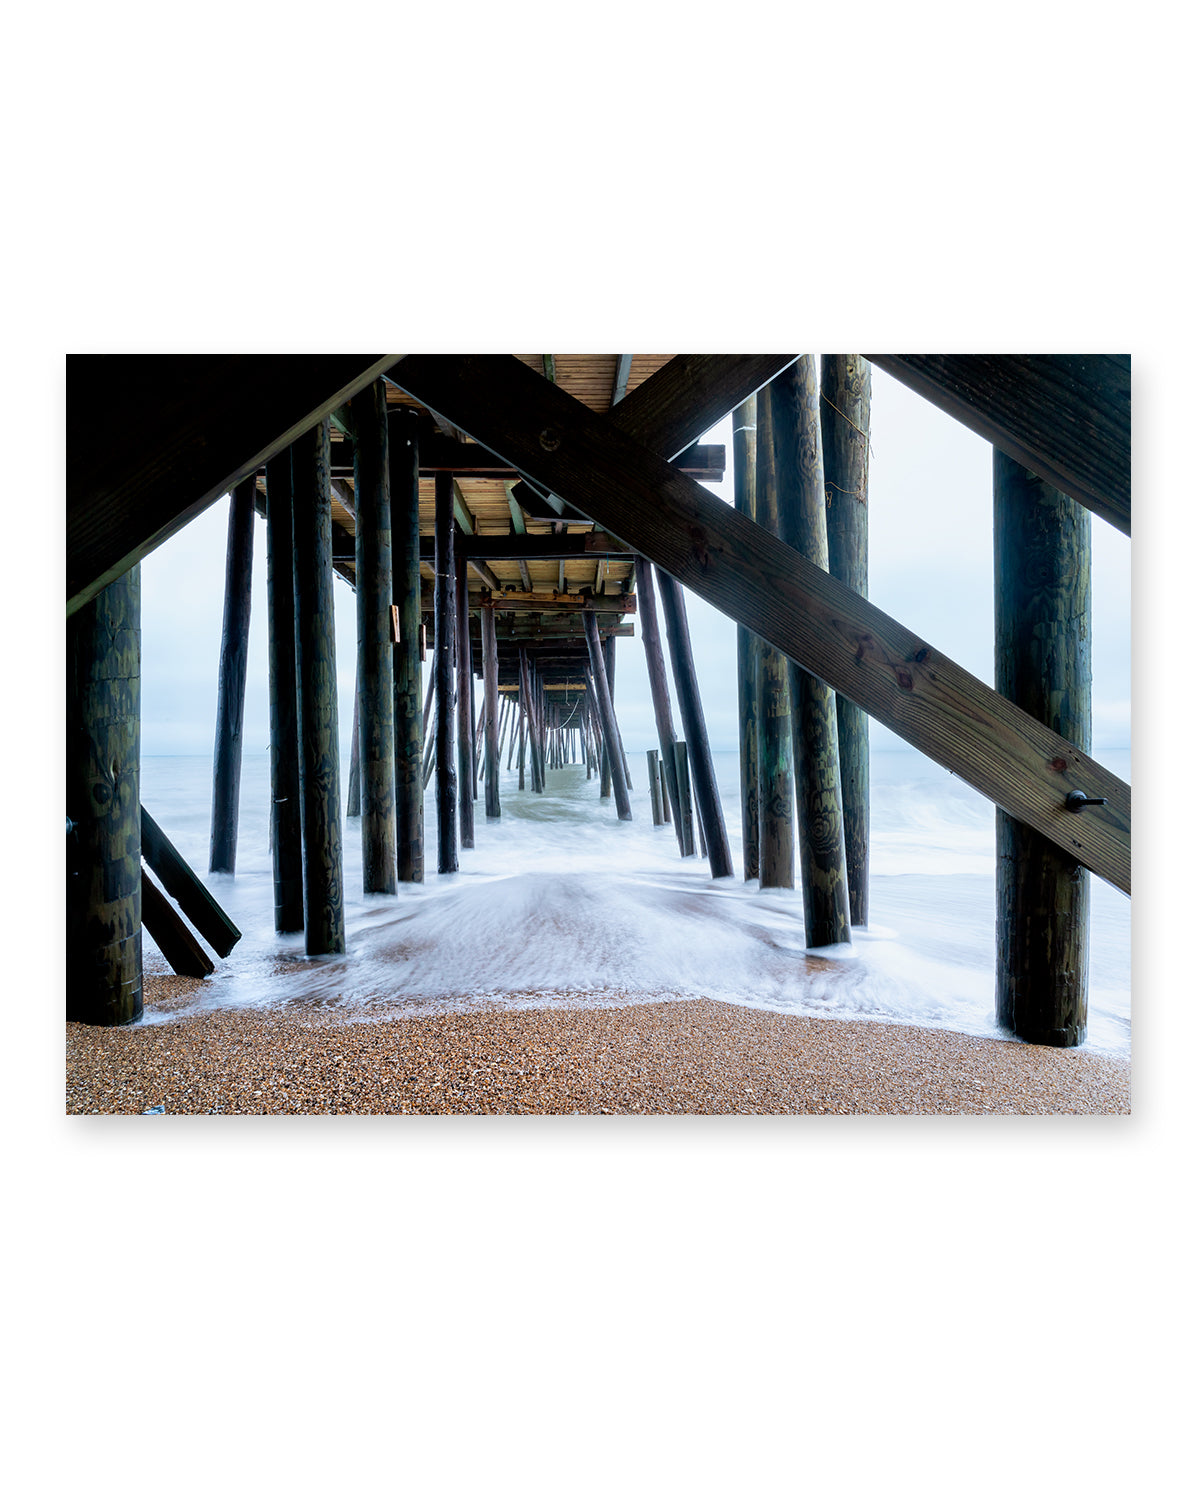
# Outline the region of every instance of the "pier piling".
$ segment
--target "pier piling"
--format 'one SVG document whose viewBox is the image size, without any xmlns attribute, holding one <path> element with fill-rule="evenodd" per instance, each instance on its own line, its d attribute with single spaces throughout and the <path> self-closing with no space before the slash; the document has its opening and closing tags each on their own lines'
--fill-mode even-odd
<svg viewBox="0 0 1200 1500">
<path fill-rule="evenodd" d="M 268 461 L 266 468 L 266 530 L 271 806 L 271 844 L 274 896 L 274 919 L 276 932 L 300 932 L 304 926 L 303 864 L 296 657 L 292 459 L 290 446 Z"/>
<path fill-rule="evenodd" d="M 414 412 L 402 408 L 390 415 L 388 447 L 392 554 L 392 583 L 398 618 L 398 636 L 392 654 L 395 771 L 394 778 L 397 872 L 399 883 L 421 883 L 424 877 L 423 747 L 429 719 L 435 672 L 431 669 L 423 714 L 421 708 L 421 614 L 418 418 Z"/>
<path fill-rule="evenodd" d="M 243 725 L 251 602 L 255 479 L 252 475 L 236 486 L 229 501 L 224 607 L 219 673 L 213 775 L 212 819 L 209 872 L 234 874 L 236 859 Z"/>
<path fill-rule="evenodd" d="M 441 470 L 435 477 L 435 580 L 434 588 L 436 697 L 436 756 L 438 847 L 438 873 L 450 873 L 458 870 L 456 807 L 457 796 L 454 759 L 454 709 L 455 677 L 454 668 L 456 617 L 455 612 L 454 499 L 452 474 Z"/>
</svg>

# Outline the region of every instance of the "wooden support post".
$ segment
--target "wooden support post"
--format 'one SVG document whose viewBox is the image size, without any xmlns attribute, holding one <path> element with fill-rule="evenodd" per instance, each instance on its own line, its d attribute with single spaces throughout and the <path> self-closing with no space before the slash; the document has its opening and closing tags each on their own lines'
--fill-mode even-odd
<svg viewBox="0 0 1200 1500">
<path fill-rule="evenodd" d="M 483 710 L 476 711 L 475 675 L 473 670 L 470 645 L 468 621 L 467 656 L 469 692 L 469 714 L 473 729 L 471 737 L 471 762 L 472 772 L 470 784 L 472 799 L 477 799 L 477 785 L 480 773 L 480 750 L 483 722 Z"/>
<path fill-rule="evenodd" d="M 302 824 L 297 706 L 294 558 L 291 448 L 287 448 L 266 463 L 266 525 L 272 859 L 275 931 L 282 933 L 304 930 Z"/>
<path fill-rule="evenodd" d="M 742 840 L 744 879 L 751 880 L 759 877 L 759 797 L 758 782 L 757 657 L 756 638 L 744 625 L 736 626 Z M 756 451 L 756 400 L 752 397 L 738 407 L 734 415 L 733 443 L 735 508 L 742 514 L 753 519 Z"/>
<path fill-rule="evenodd" d="M 435 477 L 435 656 L 437 680 L 436 747 L 438 841 L 438 873 L 450 873 L 458 870 L 456 814 L 457 793 L 454 762 L 455 618 L 454 494 L 452 474 L 440 471 Z"/>
<path fill-rule="evenodd" d="M 234 873 L 236 860 L 243 722 L 251 600 L 255 481 L 253 475 L 236 486 L 229 500 L 224 608 L 219 674 L 213 772 L 212 816 L 209 872 Z"/>
<path fill-rule="evenodd" d="M 485 817 L 498 819 L 501 815 L 499 784 L 500 735 L 498 692 L 498 657 L 495 630 L 494 610 L 485 607 L 481 611 L 481 623 L 485 688 Z"/>
<path fill-rule="evenodd" d="M 522 700 L 524 708 L 525 739 L 522 746 L 528 750 L 531 789 L 538 794 L 544 790 L 542 768 L 538 751 L 532 675 L 526 652 L 522 647 L 519 653 L 519 664 Z"/>
<path fill-rule="evenodd" d="M 672 812 L 670 804 L 667 765 L 660 755 L 658 759 L 658 775 L 660 784 L 661 800 L 664 816 L 664 823 L 670 824 L 672 820 Z M 673 773 L 673 746 L 672 749 L 672 781 L 674 780 Z"/>
<path fill-rule="evenodd" d="M 821 425 L 829 573 L 864 599 L 868 593 L 868 491 L 871 367 L 862 355 L 823 355 L 821 373 Z M 836 696 L 837 733 L 851 925 L 867 925 L 869 908 L 869 828 L 870 824 L 869 715 L 842 694 Z"/>
<path fill-rule="evenodd" d="M 794 888 L 793 761 L 790 690 L 785 656 L 760 638 L 756 642 L 756 675 L 757 691 L 760 885 L 764 888 Z M 762 390 L 756 398 L 756 473 L 754 518 L 763 529 L 778 537 L 779 526 L 769 393 Z"/>
<path fill-rule="evenodd" d="M 616 656 L 616 637 L 609 635 L 603 639 L 604 660 L 610 695 L 613 702 L 615 719 L 615 678 Z M 633 782 L 619 727 L 619 720 L 617 720 L 618 742 L 620 749 L 620 766 L 626 782 L 627 789 L 632 790 Z"/>
<path fill-rule="evenodd" d="M 465 554 L 455 548 L 455 604 L 457 703 L 457 777 L 460 844 L 463 849 L 474 848 L 474 822 L 473 789 L 474 785 L 471 648 L 469 629 L 468 591 Z"/>
<path fill-rule="evenodd" d="M 523 791 L 525 787 L 526 724 L 527 720 L 522 681 L 522 697 L 520 705 L 518 728 L 518 790 Z M 522 666 L 522 680 L 524 675 Z"/>
<path fill-rule="evenodd" d="M 140 723 L 140 568 L 136 565 L 81 606 L 68 621 L 66 799 L 68 834 L 66 926 L 66 1019 L 96 1025 L 124 1025 L 142 1016 L 142 905 L 139 779 Z"/>
<path fill-rule="evenodd" d="M 800 873 L 807 947 L 822 947 L 850 941 L 850 909 L 843 827 L 835 693 L 829 686 L 789 660 Z M 818 361 L 815 355 L 804 355 L 768 387 L 780 536 L 813 564 L 828 572 Z"/>
<path fill-rule="evenodd" d="M 390 482 L 393 593 L 399 618 L 398 640 L 392 652 L 397 873 L 399 883 L 423 883 L 424 871 L 423 773 L 422 757 L 432 698 L 435 674 L 431 669 L 423 715 L 417 710 L 421 700 L 421 643 L 418 416 L 414 410 L 401 408 L 389 418 L 388 458 Z"/>
<path fill-rule="evenodd" d="M 332 558 L 328 424 L 325 420 L 296 439 L 293 448 L 294 543 L 305 904 L 305 948 L 308 955 L 345 952 L 341 817 Z"/>
<path fill-rule="evenodd" d="M 685 854 L 678 790 L 675 778 L 674 759 L 675 735 L 665 663 L 659 631 L 652 567 L 646 559 L 640 556 L 635 559 L 640 624 L 652 702 L 669 799 L 669 809 L 674 826 L 681 856 Z"/>
<path fill-rule="evenodd" d="M 662 826 L 664 821 L 660 786 L 659 785 L 658 768 L 659 754 L 657 750 L 652 749 L 646 751 L 648 767 L 648 785 L 651 802 L 652 818 L 654 826 Z"/>
<path fill-rule="evenodd" d="M 354 697 L 347 800 L 347 817 L 361 817 L 360 720 L 361 686 L 361 667 L 356 665 L 356 689 Z"/>
<path fill-rule="evenodd" d="M 676 780 L 679 793 L 680 823 L 684 857 L 692 857 L 696 853 L 694 824 L 690 782 L 688 770 L 688 749 L 685 741 L 676 741 L 672 748 Z"/>
<path fill-rule="evenodd" d="M 632 819 L 628 788 L 623 772 L 622 754 L 615 714 L 612 703 L 595 611 L 585 611 L 584 622 L 593 684 L 610 765 L 612 769 L 612 788 L 619 820 L 627 821 Z"/>
<path fill-rule="evenodd" d="M 395 894 L 398 879 L 394 788 L 395 774 L 394 709 L 392 671 L 392 565 L 391 514 L 386 387 L 381 379 L 351 399 L 351 411 L 355 428 L 354 459 L 356 509 L 355 548 L 360 734 L 362 880 L 364 894 Z"/>
<path fill-rule="evenodd" d="M 215 971 L 215 964 L 187 925 L 144 868 L 141 877 L 142 920 L 143 924 L 176 974 L 190 977 L 203 978 Z"/>
<path fill-rule="evenodd" d="M 702 832 L 702 840 L 713 878 L 729 877 L 733 872 L 723 814 L 719 796 L 693 658 L 682 587 L 668 574 L 658 569 L 658 583 L 662 599 L 664 619 L 684 732 L 690 752 L 694 795 Z"/>
<path fill-rule="evenodd" d="M 996 683 L 999 692 L 1086 752 L 1091 749 L 1091 525 L 1088 511 L 996 449 L 993 458 L 995 547 Z M 1087 1020 L 1089 883 L 1086 869 L 1035 830 L 998 809 L 996 892 L 997 954 L 997 1021 L 1027 1041 L 1050 1046 L 1075 1046 L 1085 1041 Z M 1083 819 L 1092 810 L 1086 806 L 1063 817 Z M 1093 797 L 1097 790 L 1083 780 L 1077 789 Z"/>
</svg>

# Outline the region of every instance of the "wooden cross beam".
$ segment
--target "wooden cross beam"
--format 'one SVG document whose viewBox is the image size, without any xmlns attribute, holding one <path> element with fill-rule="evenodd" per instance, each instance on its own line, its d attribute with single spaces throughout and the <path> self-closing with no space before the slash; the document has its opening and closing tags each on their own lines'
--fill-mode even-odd
<svg viewBox="0 0 1200 1500">
<path fill-rule="evenodd" d="M 1131 529 L 1131 360 L 1123 355 L 867 355 L 872 362 L 958 420 L 1020 464 L 1130 536 Z"/>
<path fill-rule="evenodd" d="M 66 599 L 68 616 L 221 496 L 388 369 L 398 355 L 246 356 L 70 355 L 67 360 L 67 492 Z"/>
<path fill-rule="evenodd" d="M 706 600 L 781 651 L 1119 889 L 1130 890 L 1130 790 L 1124 782 L 897 622 L 659 457 L 694 436 L 679 411 L 647 409 L 639 442 L 615 425 L 648 382 L 605 418 L 595 414 L 509 356 L 409 356 L 394 369 L 392 377 L 418 400 L 452 414 L 474 438 L 497 450 Z M 1077 788 L 1107 804 L 1070 812 L 1066 796 Z M 713 421 L 702 387 L 696 391 L 697 423 Z"/>
</svg>

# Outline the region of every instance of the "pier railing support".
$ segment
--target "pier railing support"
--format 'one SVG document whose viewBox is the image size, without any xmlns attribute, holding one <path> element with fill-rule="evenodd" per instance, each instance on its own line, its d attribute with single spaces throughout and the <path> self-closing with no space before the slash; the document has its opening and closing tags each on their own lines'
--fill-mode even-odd
<svg viewBox="0 0 1200 1500">
<path fill-rule="evenodd" d="M 391 524 L 386 389 L 381 379 L 354 397 L 351 403 L 354 431 L 356 597 L 358 636 L 359 761 L 362 809 L 361 819 L 363 894 L 395 894 L 397 869 L 394 792 L 395 767 L 391 613 L 392 597 Z"/>
<path fill-rule="evenodd" d="M 388 451 L 390 482 L 393 589 L 399 620 L 398 640 L 393 652 L 396 835 L 398 880 L 403 884 L 424 881 L 424 847 L 422 754 L 430 700 L 428 695 L 423 715 L 421 708 L 421 614 L 419 500 L 419 460 L 416 412 L 403 408 L 391 415 Z M 429 673 L 429 695 L 433 690 L 434 672 Z"/>
<path fill-rule="evenodd" d="M 229 506 L 224 606 L 218 689 L 213 776 L 212 816 L 209 872 L 234 873 L 236 858 L 243 725 L 251 601 L 255 479 L 252 475 L 234 487 Z"/>
<path fill-rule="evenodd" d="M 765 641 L 755 638 L 756 665 L 759 822 L 759 876 L 761 888 L 794 889 L 794 762 L 792 750 L 791 703 L 786 657 Z M 779 516 L 772 437 L 772 412 L 769 391 L 760 391 L 756 398 L 756 451 L 754 520 L 770 534 L 779 536 Z"/>
<path fill-rule="evenodd" d="M 305 948 L 309 956 L 345 952 L 343 872 L 332 558 L 328 421 L 322 421 L 293 444 L 294 543 L 305 910 Z"/>
<path fill-rule="evenodd" d="M 456 622 L 454 603 L 455 585 L 453 476 L 448 472 L 439 472 L 435 478 L 435 582 L 434 589 L 436 690 L 436 762 L 438 841 L 438 873 L 450 873 L 458 870 L 454 750 L 455 644 Z"/>
<path fill-rule="evenodd" d="M 1091 531 L 1088 511 L 996 449 L 993 458 L 995 548 L 996 690 L 1087 753 L 1091 747 Z M 1087 1018 L 1089 884 L 1087 870 L 1039 833 L 998 808 L 996 818 L 997 1021 L 1027 1041 L 1052 1046 L 1075 1046 L 1085 1041 Z M 1081 815 L 1064 809 L 1064 820 Z M 1086 785 L 1077 788 L 1091 796 L 1094 789 Z"/>
<path fill-rule="evenodd" d="M 757 879 L 759 875 L 758 747 L 756 638 L 744 625 L 736 626 L 743 873 L 746 880 Z M 753 519 L 756 452 L 756 401 L 752 396 L 734 412 L 733 444 L 735 509 Z"/>
<path fill-rule="evenodd" d="M 267 462 L 266 528 L 271 788 L 272 792 L 271 845 L 273 869 L 275 927 L 277 932 L 299 932 L 304 926 L 302 831 L 297 700 L 292 477 L 291 449 L 287 448 Z"/>
<path fill-rule="evenodd" d="M 632 820 L 632 815 L 620 741 L 595 614 L 594 610 L 585 610 L 583 617 L 593 682 L 602 731 L 612 773 L 612 789 L 619 819 L 624 821 Z"/>
<path fill-rule="evenodd" d="M 850 911 L 843 828 L 835 692 L 796 663 L 789 659 L 800 872 L 807 947 L 821 947 L 850 941 Z M 804 355 L 768 387 L 781 538 L 819 568 L 828 572 L 818 356 Z"/>
<path fill-rule="evenodd" d="M 862 355 L 838 354 L 821 357 L 821 422 L 829 573 L 863 598 L 868 597 L 868 493 L 871 375 L 870 364 Z M 869 715 L 841 693 L 836 698 L 837 732 L 845 848 L 851 925 L 867 925 L 869 912 L 869 850 L 870 816 Z"/>
<path fill-rule="evenodd" d="M 140 737 L 140 567 L 135 565 L 80 607 L 68 621 L 66 799 L 67 837 L 66 968 L 66 1019 L 94 1025 L 124 1025 L 142 1016 L 142 907 L 139 769 Z"/>
</svg>

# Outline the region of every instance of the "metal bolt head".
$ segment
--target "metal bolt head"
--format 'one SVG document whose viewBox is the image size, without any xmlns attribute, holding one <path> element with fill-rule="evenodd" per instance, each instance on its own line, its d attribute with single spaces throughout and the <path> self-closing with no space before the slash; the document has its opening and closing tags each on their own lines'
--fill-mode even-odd
<svg viewBox="0 0 1200 1500">
<path fill-rule="evenodd" d="M 545 452 L 553 452 L 560 446 L 561 438 L 554 428 L 545 428 L 539 435 L 539 443 Z"/>
</svg>

